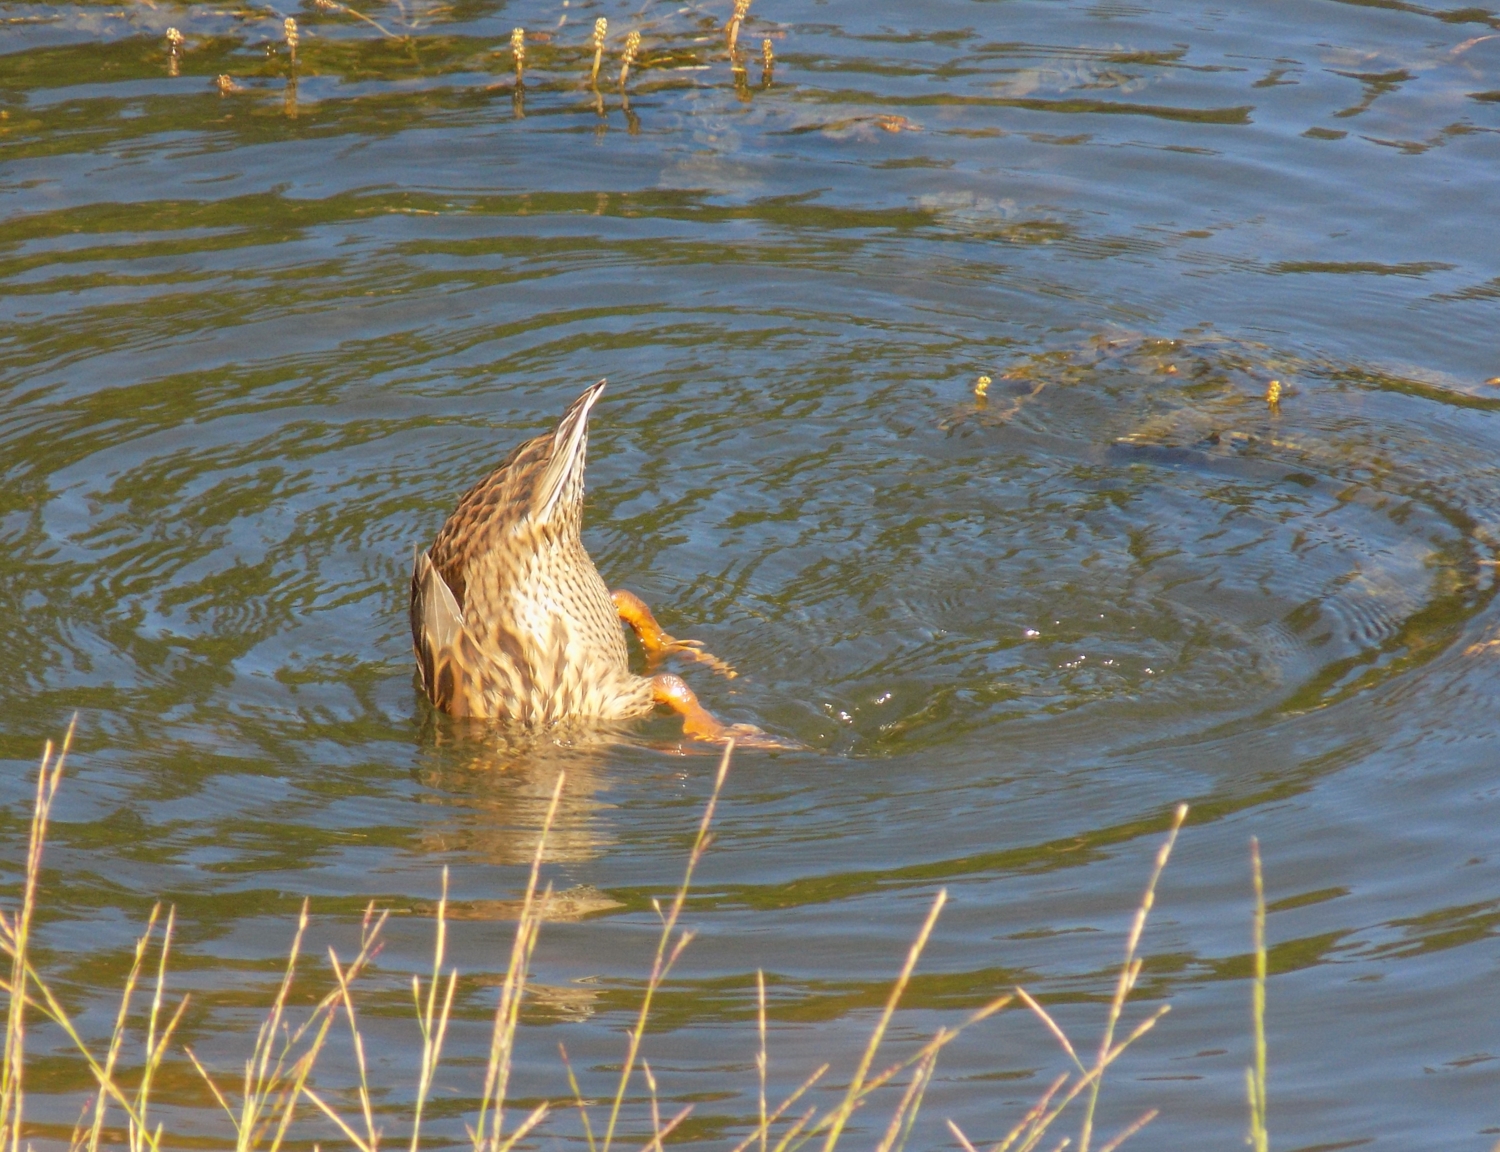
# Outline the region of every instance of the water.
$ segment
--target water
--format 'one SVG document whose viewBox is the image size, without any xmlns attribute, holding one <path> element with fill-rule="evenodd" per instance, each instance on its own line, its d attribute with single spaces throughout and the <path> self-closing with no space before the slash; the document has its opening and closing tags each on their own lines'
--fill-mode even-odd
<svg viewBox="0 0 1500 1152">
<path fill-rule="evenodd" d="M 37 750 L 79 711 L 79 744 L 48 858 L 43 958 L 94 1036 L 106 1030 L 135 933 L 156 898 L 176 904 L 181 935 L 172 988 L 193 993 L 181 1040 L 221 1071 L 245 1059 L 306 895 L 312 954 L 351 950 L 368 899 L 394 912 L 365 1000 L 378 1109 L 397 1140 L 416 1076 L 406 979 L 427 965 L 441 868 L 450 867 L 460 993 L 428 1135 L 462 1143 L 524 872 L 557 770 L 569 778 L 546 876 L 570 901 L 543 930 L 513 1090 L 526 1103 L 567 1096 L 559 1040 L 591 1094 L 608 1092 L 656 938 L 650 900 L 675 886 L 716 761 L 680 748 L 669 717 L 610 747 L 528 748 L 465 737 L 430 716 L 415 688 L 404 605 L 412 544 L 429 540 L 461 491 L 599 375 L 611 382 L 592 424 L 586 539 L 603 574 L 741 669 L 735 681 L 681 668 L 713 710 L 805 744 L 806 752 L 739 754 L 685 921 L 699 933 L 665 992 L 645 1050 L 686 1141 L 730 1147 L 755 1117 L 754 971 L 768 973 L 773 1098 L 826 1059 L 845 1078 L 936 889 L 951 898 L 889 1040 L 891 1057 L 1020 981 L 1094 1045 L 1129 922 L 1173 803 L 1194 806 L 1157 898 L 1135 1020 L 1162 1003 L 1174 1011 L 1109 1072 L 1101 1131 L 1162 1109 L 1138 1147 L 1236 1146 L 1249 1050 L 1250 837 L 1262 841 L 1270 902 L 1270 1119 L 1276 1147 L 1490 1148 L 1496 1138 L 1496 759 L 1500 409 L 1500 242 L 1490 222 L 1500 189 L 1500 17 L 1488 9 L 1346 4 L 756 2 L 735 71 L 722 50 L 726 6 L 471 2 L 368 9 L 388 30 L 308 6 L 293 84 L 278 15 L 209 5 L 8 5 L 0 70 L 4 663 L 0 671 L 8 891 L 13 895 Z M 999 1137 L 1068 1061 L 1038 1022 L 1016 1011 L 969 1032 L 942 1060 L 912 1146 L 955 1147 L 945 1117 L 982 1141 Z M 74 1065 L 43 1058 L 29 1083 L 38 1143 L 66 1138 L 87 1083 Z M 610 77 L 626 30 L 645 34 L 628 101 L 580 87 L 593 17 L 610 19 Z M 223 1140 L 228 1127 L 176 1052 L 160 1117 L 179 1138 Z M 509 31 L 531 29 L 525 91 L 513 93 Z M 580 1147 L 576 1118 L 559 1112 L 537 1146 Z M 854 1117 L 856 1144 L 874 1147 L 889 1112 Z M 333 1091 L 353 1073 L 339 1045 L 319 1075 Z M 168 25 L 187 36 L 175 77 L 164 47 Z M 338 1140 L 310 1117 L 298 1139 Z"/>
</svg>

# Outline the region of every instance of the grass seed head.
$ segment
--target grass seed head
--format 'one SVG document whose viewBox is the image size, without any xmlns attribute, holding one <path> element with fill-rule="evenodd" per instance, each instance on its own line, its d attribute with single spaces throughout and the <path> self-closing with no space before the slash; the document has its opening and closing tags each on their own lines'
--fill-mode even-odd
<svg viewBox="0 0 1500 1152">
<path fill-rule="evenodd" d="M 603 50 L 607 33 L 608 23 L 606 18 L 600 17 L 595 20 L 592 42 L 594 51 L 590 80 L 590 84 L 596 84 L 601 64 Z"/>
<path fill-rule="evenodd" d="M 751 0 L 735 0 L 733 13 L 726 27 L 727 48 L 732 56 L 734 53 L 740 29 L 748 13 Z"/>
<path fill-rule="evenodd" d="M 518 78 L 522 75 L 526 61 L 525 32 L 523 28 L 517 27 L 512 30 L 510 43 L 515 63 L 515 67 Z"/>
<path fill-rule="evenodd" d="M 631 68 L 635 62 L 641 39 L 639 31 L 633 30 L 628 34 L 622 60 L 622 66 L 619 83 L 622 89 L 625 85 Z"/>
</svg>

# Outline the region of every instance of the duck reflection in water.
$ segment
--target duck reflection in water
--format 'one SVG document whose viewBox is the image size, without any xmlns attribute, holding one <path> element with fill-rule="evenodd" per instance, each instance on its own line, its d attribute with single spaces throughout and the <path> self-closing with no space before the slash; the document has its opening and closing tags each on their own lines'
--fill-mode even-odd
<svg viewBox="0 0 1500 1152">
<path fill-rule="evenodd" d="M 448 920 L 500 924 L 517 921 L 521 913 L 523 878 L 535 858 L 559 775 L 566 775 L 542 853 L 543 863 L 564 866 L 546 873 L 536 910 L 545 923 L 576 922 L 616 910 L 623 905 L 588 882 L 579 883 L 573 867 L 599 859 L 615 844 L 611 802 L 600 797 L 610 788 L 613 768 L 606 754 L 616 742 L 607 738 L 607 727 L 573 743 L 560 733 L 508 732 L 492 723 L 453 721 L 431 714 L 428 735 L 418 753 L 416 776 L 426 791 L 418 798 L 427 808 L 415 846 L 421 854 L 517 870 L 515 887 L 491 897 L 471 893 L 447 903 Z M 589 983 L 531 981 L 527 984 L 528 1017 L 577 1022 L 593 1015 L 601 989 Z M 481 983 L 502 981 L 504 973 L 475 976 Z M 436 907 L 429 905 L 415 910 L 431 916 Z M 615 737 L 627 735 L 622 725 Z"/>
<path fill-rule="evenodd" d="M 607 753 L 610 743 L 602 732 L 577 745 L 543 735 L 504 732 L 492 726 L 467 723 L 450 724 L 434 717 L 433 738 L 421 751 L 416 775 L 423 786 L 433 791 L 422 799 L 444 809 L 441 817 L 422 833 L 423 848 L 434 853 L 454 853 L 491 864 L 525 866 L 533 860 L 559 774 L 566 775 L 543 858 L 551 863 L 580 863 L 598 858 L 613 842 L 605 812 L 612 806 L 598 795 L 609 787 Z"/>
</svg>

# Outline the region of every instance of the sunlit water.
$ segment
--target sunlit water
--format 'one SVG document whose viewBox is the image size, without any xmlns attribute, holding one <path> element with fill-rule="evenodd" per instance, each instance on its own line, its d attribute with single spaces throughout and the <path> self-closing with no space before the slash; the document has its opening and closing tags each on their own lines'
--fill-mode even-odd
<svg viewBox="0 0 1500 1152">
<path fill-rule="evenodd" d="M 1129 922 L 1174 802 L 1194 805 L 1149 925 L 1135 1021 L 1165 1002 L 1174 1011 L 1109 1072 L 1101 1131 L 1162 1109 L 1138 1147 L 1237 1147 L 1249 1055 L 1250 837 L 1262 840 L 1270 904 L 1270 1115 L 1275 1147 L 1489 1148 L 1499 1132 L 1497 790 L 1500 333 L 1500 16 L 1403 4 L 755 3 L 732 67 L 721 32 L 729 6 L 456 2 L 368 8 L 385 29 L 307 6 L 295 68 L 268 9 L 8 4 L 0 30 L 0 318 L 5 858 L 14 895 L 36 754 L 79 711 L 79 739 L 47 862 L 44 964 L 100 1036 L 140 924 L 158 897 L 178 908 L 175 990 L 194 993 L 180 1038 L 215 1069 L 241 1066 L 307 895 L 313 972 L 328 943 L 349 954 L 367 900 L 394 912 L 364 1018 L 387 1138 L 399 1140 L 416 1073 L 406 980 L 427 964 L 442 867 L 452 870 L 452 961 L 464 974 L 428 1133 L 460 1143 L 479 1083 L 514 907 L 556 772 L 569 778 L 546 877 L 570 901 L 543 930 L 513 1093 L 525 1103 L 568 1097 L 560 1041 L 591 1095 L 609 1091 L 657 934 L 650 901 L 675 885 L 715 765 L 661 717 L 613 747 L 520 747 L 452 731 L 415 689 L 405 613 L 408 565 L 463 490 L 596 377 L 611 380 L 591 434 L 586 539 L 603 574 L 741 669 L 735 681 L 680 667 L 712 709 L 806 745 L 805 752 L 738 754 L 685 923 L 696 930 L 645 1044 L 669 1112 L 696 1105 L 679 1138 L 732 1146 L 756 1116 L 754 971 L 768 973 L 773 1101 L 825 1059 L 843 1083 L 935 890 L 951 898 L 889 1039 L 890 1059 L 1019 981 L 1093 1046 Z M 945 1053 L 911 1146 L 956 1147 L 944 1118 L 991 1142 L 1070 1064 L 1041 1024 L 1019 1011 L 981 1025 Z M 159 1115 L 179 1138 L 225 1138 L 227 1123 L 175 1050 Z M 37 1139 L 66 1138 L 87 1081 L 61 1058 L 32 1072 Z M 595 16 L 611 21 L 600 98 L 584 86 Z M 645 36 L 626 104 L 614 83 L 628 30 Z M 353 1113 L 342 1040 L 319 1076 Z M 525 89 L 515 92 L 509 41 L 515 25 L 531 31 Z M 576 1116 L 558 1113 L 537 1146 L 581 1147 Z M 886 1103 L 851 1122 L 856 1144 L 876 1145 Z M 335 1129 L 309 1118 L 298 1139 L 337 1144 Z"/>
</svg>

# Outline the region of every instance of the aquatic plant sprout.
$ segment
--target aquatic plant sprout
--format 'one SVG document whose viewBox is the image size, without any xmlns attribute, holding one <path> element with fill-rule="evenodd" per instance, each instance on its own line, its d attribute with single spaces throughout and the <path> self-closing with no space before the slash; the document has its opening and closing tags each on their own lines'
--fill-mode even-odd
<svg viewBox="0 0 1500 1152">
<path fill-rule="evenodd" d="M 814 1141 L 833 1152 L 844 1138 L 850 1118 L 881 1089 L 901 1089 L 874 1152 L 904 1152 L 944 1046 L 1019 999 L 1057 1040 L 1075 1068 L 1052 1080 L 1028 1111 L 987 1152 L 1033 1152 L 1075 1101 L 1081 1101 L 1077 1149 L 1089 1152 L 1104 1071 L 1168 1012 L 1163 1004 L 1116 1039 L 1144 962 L 1139 951 L 1155 892 L 1188 811 L 1177 806 L 1127 935 L 1125 951 L 1093 1060 L 1086 1065 L 1066 1031 L 1032 994 L 1019 987 L 989 1001 L 893 1062 L 877 1065 L 890 1026 L 948 899 L 945 888 L 936 892 L 850 1076 L 827 1106 L 797 1107 L 830 1070 L 824 1062 L 773 1108 L 769 1100 L 765 973 L 756 970 L 756 1123 L 729 1151 L 796 1152 Z M 71 726 L 58 749 L 47 743 L 39 769 L 19 910 L 0 918 L 0 947 L 11 961 L 3 1068 L 0 1072 L 0 1152 L 22 1152 L 27 1015 L 57 1024 L 86 1065 L 97 1087 L 74 1129 L 69 1152 L 98 1152 L 112 1105 L 124 1112 L 128 1152 L 161 1152 L 164 1125 L 150 1122 L 155 1086 L 188 1003 L 186 995 L 170 1006 L 166 988 L 176 911 L 155 906 L 136 945 L 112 1029 L 98 1057 L 30 958 L 33 919 L 39 904 L 43 846 L 74 731 Z M 384 1134 L 377 1125 L 354 987 L 375 958 L 388 913 L 367 906 L 356 953 L 345 962 L 331 946 L 326 957 L 333 982 L 298 1024 L 290 1019 L 308 978 L 298 970 L 310 916 L 304 899 L 279 985 L 252 1044 L 236 1093 L 188 1047 L 181 1049 L 228 1120 L 236 1152 L 280 1152 L 298 1123 L 328 1121 L 359 1152 L 378 1152 Z M 712 843 L 711 829 L 735 751 L 727 742 L 679 884 L 667 905 L 652 900 L 662 928 L 613 1093 L 605 1103 L 591 1106 L 561 1045 L 564 1074 L 590 1152 L 610 1152 L 624 1136 L 625 1101 L 637 1073 L 644 1084 L 648 1132 L 643 1152 L 663 1152 L 666 1140 L 693 1111 L 691 1103 L 663 1120 L 658 1080 L 642 1050 L 655 999 L 694 937 L 680 922 L 695 873 Z M 558 775 L 532 858 L 492 1027 L 488 1060 L 476 1116 L 466 1128 L 473 1152 L 509 1152 L 548 1118 L 555 1103 L 543 1100 L 506 1132 L 507 1101 L 523 998 L 551 886 L 539 890 L 545 850 L 567 779 Z M 458 970 L 445 967 L 448 944 L 448 871 L 444 868 L 436 911 L 432 965 L 426 981 L 413 973 L 411 987 L 419 1044 L 416 1090 L 409 1107 L 408 1152 L 421 1148 L 424 1113 L 436 1085 L 455 996 Z M 1266 1152 L 1264 900 L 1258 846 L 1252 850 L 1255 897 L 1254 1063 L 1247 1073 L 1252 1147 Z M 358 1116 L 346 1117 L 312 1075 L 338 1022 L 346 1026 L 359 1082 L 350 1089 L 359 1104 Z M 153 946 L 152 985 L 136 1067 L 125 1076 L 125 1038 Z M 1096 1150 L 1112 1152 L 1156 1117 L 1152 1108 Z M 979 1148 L 951 1119 L 946 1124 L 966 1152 Z"/>
</svg>

